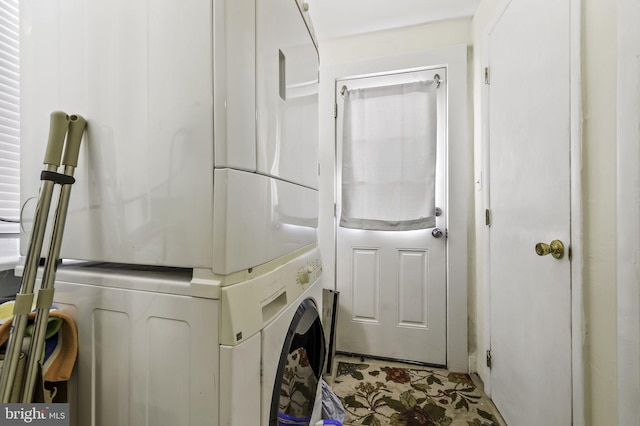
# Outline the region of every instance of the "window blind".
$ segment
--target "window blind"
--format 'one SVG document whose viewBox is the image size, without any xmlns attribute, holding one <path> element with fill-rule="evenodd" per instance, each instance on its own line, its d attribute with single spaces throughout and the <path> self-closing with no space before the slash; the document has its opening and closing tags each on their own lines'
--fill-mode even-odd
<svg viewBox="0 0 640 426">
<path fill-rule="evenodd" d="M 3 0 L 0 9 L 0 233 L 19 233 L 18 223 L 20 206 L 19 192 L 20 188 L 19 173 L 20 158 L 19 93 L 19 0 Z"/>
</svg>

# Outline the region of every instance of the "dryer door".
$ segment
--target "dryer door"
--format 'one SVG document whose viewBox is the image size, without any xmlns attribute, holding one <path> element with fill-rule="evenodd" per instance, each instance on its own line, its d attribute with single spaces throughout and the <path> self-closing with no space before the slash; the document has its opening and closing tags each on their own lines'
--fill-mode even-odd
<svg viewBox="0 0 640 426">
<path fill-rule="evenodd" d="M 308 425 L 314 408 L 317 388 L 320 382 L 325 356 L 325 340 L 319 312 L 313 300 L 307 299 L 300 303 L 289 327 L 281 353 L 271 401 L 271 409 L 269 417 L 269 426 L 290 425 Z"/>
</svg>

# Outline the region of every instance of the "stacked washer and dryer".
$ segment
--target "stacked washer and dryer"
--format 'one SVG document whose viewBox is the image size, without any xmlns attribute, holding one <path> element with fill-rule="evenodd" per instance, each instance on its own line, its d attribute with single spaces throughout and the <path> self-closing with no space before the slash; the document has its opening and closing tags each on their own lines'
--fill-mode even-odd
<svg viewBox="0 0 640 426">
<path fill-rule="evenodd" d="M 34 0 L 21 3 L 21 184 L 23 235 L 21 247 L 26 252 L 39 184 L 50 111 L 62 110 L 83 115 L 88 121 L 71 198 L 62 249 L 63 262 L 57 273 L 55 304 L 76 319 L 79 339 L 78 363 L 69 387 L 70 408 L 75 425 L 178 425 L 263 426 L 318 418 L 317 395 L 326 348 L 320 318 L 322 265 L 317 247 L 318 177 L 318 52 L 306 5 L 297 0 Z"/>
</svg>

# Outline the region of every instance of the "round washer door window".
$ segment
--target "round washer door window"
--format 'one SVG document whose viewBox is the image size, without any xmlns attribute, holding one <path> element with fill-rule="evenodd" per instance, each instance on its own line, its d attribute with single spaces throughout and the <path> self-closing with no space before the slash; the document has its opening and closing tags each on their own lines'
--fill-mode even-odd
<svg viewBox="0 0 640 426">
<path fill-rule="evenodd" d="M 319 313 L 313 299 L 306 299 L 299 306 L 289 327 L 280 358 L 271 403 L 271 410 L 269 418 L 269 426 L 301 425 L 308 425 L 314 408 L 317 388 L 320 383 L 325 356 L 325 339 Z"/>
</svg>

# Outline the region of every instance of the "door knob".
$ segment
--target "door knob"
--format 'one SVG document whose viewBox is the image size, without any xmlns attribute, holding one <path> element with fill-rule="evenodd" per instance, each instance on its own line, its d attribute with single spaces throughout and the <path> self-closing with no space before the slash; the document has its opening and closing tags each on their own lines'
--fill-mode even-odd
<svg viewBox="0 0 640 426">
<path fill-rule="evenodd" d="M 535 249 L 536 253 L 540 256 L 544 256 L 550 254 L 556 259 L 560 259 L 564 256 L 564 252 L 565 248 L 563 243 L 559 240 L 553 240 L 550 244 L 540 243 L 536 244 Z"/>
<path fill-rule="evenodd" d="M 441 238 L 444 234 L 442 230 L 438 228 L 434 228 L 432 231 L 432 236 L 436 238 Z"/>
</svg>

